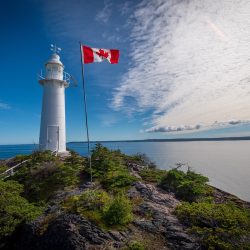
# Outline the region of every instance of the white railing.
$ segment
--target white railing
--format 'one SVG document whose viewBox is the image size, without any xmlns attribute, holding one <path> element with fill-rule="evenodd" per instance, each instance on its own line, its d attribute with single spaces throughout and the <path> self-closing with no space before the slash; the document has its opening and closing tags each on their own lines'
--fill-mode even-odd
<svg viewBox="0 0 250 250">
<path fill-rule="evenodd" d="M 77 85 L 77 82 L 75 78 L 67 72 L 64 71 L 63 74 L 63 80 L 67 82 L 69 84 L 75 86 Z M 38 73 L 38 80 L 44 80 L 46 79 L 46 75 L 44 74 L 42 70 L 41 71 L 39 75 Z"/>
<path fill-rule="evenodd" d="M 1 172 L 0 177 L 6 178 L 10 176 L 14 175 L 16 169 L 20 167 L 21 167 L 22 164 L 30 160 L 28 159 L 22 162 L 17 164 L 18 165 L 13 166 L 2 173 Z"/>
</svg>

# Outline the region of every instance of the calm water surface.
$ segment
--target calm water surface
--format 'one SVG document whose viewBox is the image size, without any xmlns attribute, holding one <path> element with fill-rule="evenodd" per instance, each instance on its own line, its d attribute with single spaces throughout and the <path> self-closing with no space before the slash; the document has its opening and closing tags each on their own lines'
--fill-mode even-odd
<svg viewBox="0 0 250 250">
<path fill-rule="evenodd" d="M 113 142 L 101 143 L 111 149 L 119 149 L 123 152 L 130 155 L 138 153 L 143 153 L 149 156 L 151 160 L 155 162 L 160 169 L 169 169 L 175 166 L 176 163 L 186 163 L 196 171 L 201 173 L 209 177 L 211 185 L 215 186 L 223 190 L 234 194 L 245 200 L 250 201 L 250 141 L 221 141 L 211 142 L 204 141 L 200 142 Z M 38 147 L 35 145 L 7 145 L 9 146 L 0 145 L 0 158 L 9 158 L 18 154 L 29 154 Z M 82 155 L 86 156 L 87 152 L 87 147 L 86 143 L 68 143 L 68 148 L 74 150 Z"/>
</svg>

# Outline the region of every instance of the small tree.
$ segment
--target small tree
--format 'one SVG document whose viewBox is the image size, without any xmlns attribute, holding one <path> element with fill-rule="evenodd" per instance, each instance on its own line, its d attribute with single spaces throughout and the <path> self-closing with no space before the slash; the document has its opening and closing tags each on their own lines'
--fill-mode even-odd
<svg viewBox="0 0 250 250">
<path fill-rule="evenodd" d="M 105 222 L 109 225 L 125 225 L 131 222 L 133 217 L 132 214 L 132 207 L 129 199 L 123 195 L 117 195 L 104 209 L 104 218 Z"/>
<path fill-rule="evenodd" d="M 20 194 L 23 190 L 23 186 L 15 181 L 0 181 L 0 215 L 1 213 L 0 220 L 0 239 L 3 237 L 8 235 L 12 233 L 17 225 L 21 223 L 26 221 L 30 221 L 36 218 L 41 212 L 41 208 L 36 207 L 28 202 L 25 198 L 21 197 Z"/>
</svg>

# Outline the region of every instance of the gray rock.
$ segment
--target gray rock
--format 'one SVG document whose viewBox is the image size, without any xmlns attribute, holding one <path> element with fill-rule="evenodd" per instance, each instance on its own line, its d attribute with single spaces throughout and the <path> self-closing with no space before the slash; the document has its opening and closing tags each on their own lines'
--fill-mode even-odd
<svg viewBox="0 0 250 250">
<path fill-rule="evenodd" d="M 89 221 L 84 219 L 77 215 L 71 214 L 64 214 L 55 219 L 48 227 L 44 234 L 40 236 L 36 234 L 36 225 L 32 223 L 24 225 L 22 229 L 16 234 L 12 244 L 10 248 L 14 250 L 34 250 L 32 249 L 41 250 L 73 250 L 96 249 L 101 249 L 105 245 L 115 240 L 115 245 L 122 245 L 119 237 L 114 238 L 114 234 L 107 233 L 103 231 L 95 225 Z"/>
<path fill-rule="evenodd" d="M 133 223 L 137 226 L 141 228 L 142 230 L 152 233 L 154 233 L 158 231 L 156 226 L 150 221 L 134 221 Z"/>
</svg>

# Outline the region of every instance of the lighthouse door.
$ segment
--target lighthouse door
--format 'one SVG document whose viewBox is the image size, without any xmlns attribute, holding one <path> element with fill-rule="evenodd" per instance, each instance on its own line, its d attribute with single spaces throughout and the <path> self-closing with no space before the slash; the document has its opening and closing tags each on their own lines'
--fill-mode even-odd
<svg viewBox="0 0 250 250">
<path fill-rule="evenodd" d="M 54 125 L 50 125 L 48 126 L 47 135 L 47 149 L 53 151 L 58 151 L 59 145 L 59 126 Z"/>
</svg>

